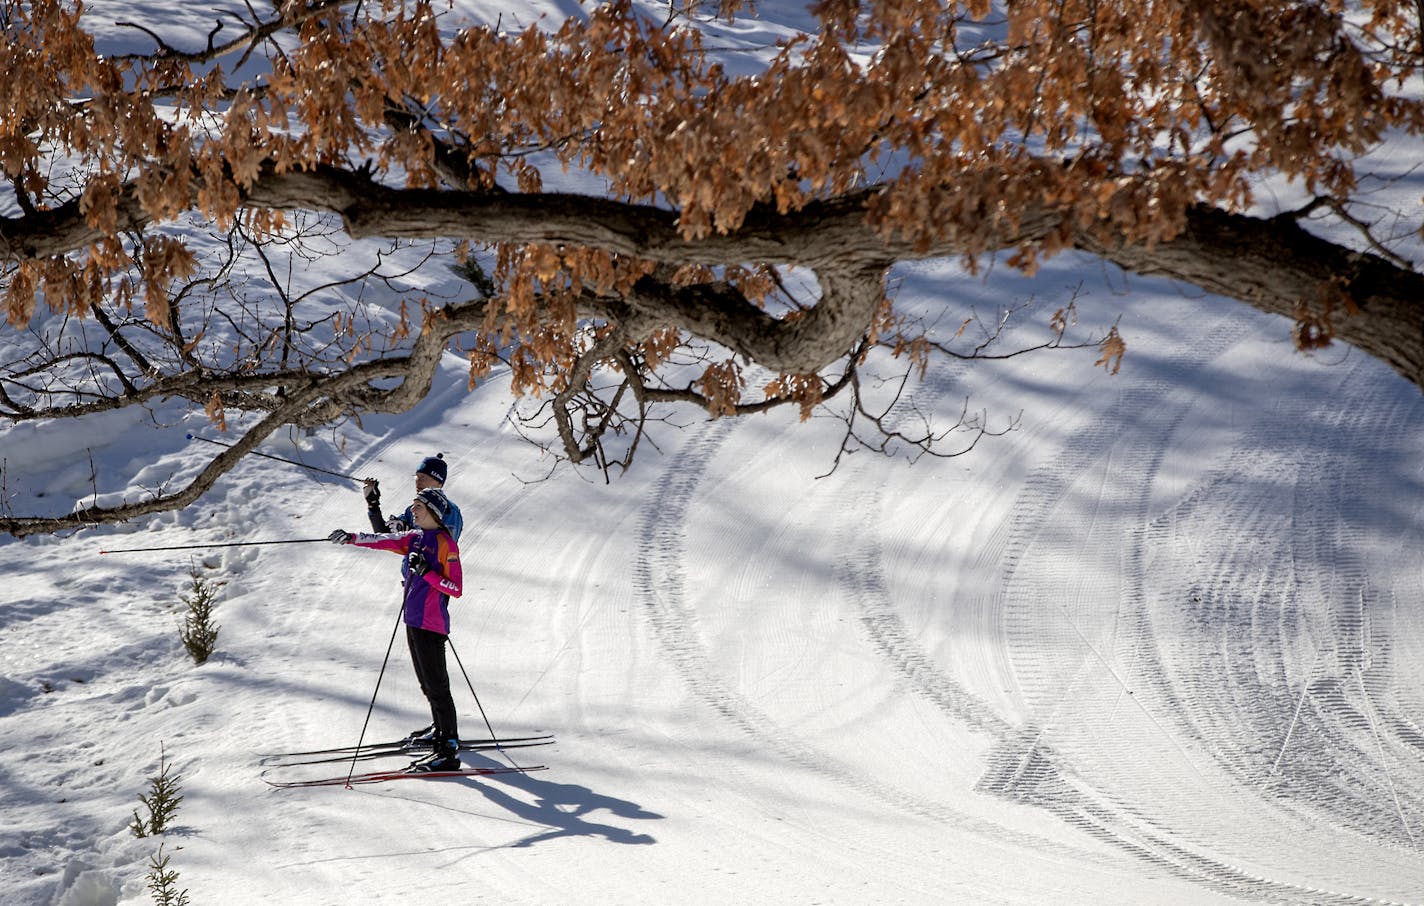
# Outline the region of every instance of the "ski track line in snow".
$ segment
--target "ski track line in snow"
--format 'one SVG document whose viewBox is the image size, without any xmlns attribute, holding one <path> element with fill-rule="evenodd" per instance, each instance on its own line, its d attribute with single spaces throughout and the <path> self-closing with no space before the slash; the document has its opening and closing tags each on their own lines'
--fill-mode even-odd
<svg viewBox="0 0 1424 906">
<path fill-rule="evenodd" d="M 1127 570 L 1131 584 L 1123 592 L 1127 621 L 1124 644 L 1145 661 L 1138 669 L 1137 701 L 1160 703 L 1153 709 L 1163 714 L 1200 752 L 1213 754 L 1212 767 L 1240 777 L 1226 751 L 1240 748 L 1239 741 L 1256 735 L 1242 733 L 1238 715 L 1245 708 L 1278 698 L 1258 682 L 1250 683 L 1238 672 L 1227 683 L 1212 661 L 1190 660 L 1187 686 L 1168 682 L 1171 672 L 1159 657 L 1161 647 L 1152 627 L 1150 600 L 1166 601 L 1170 606 L 1177 603 L 1171 589 L 1146 591 L 1150 584 L 1146 569 Z M 1252 881 L 1218 860 L 1197 856 L 1196 862 L 1220 881 L 1222 869 L 1230 874 L 1232 882 L 1259 896 L 1305 896 L 1274 884 Z M 1150 542 L 1160 546 L 1171 542 L 1164 532 L 1147 529 L 1128 532 L 1126 562 L 1144 566 L 1148 560 Z M 1245 656 L 1232 660 L 1244 664 L 1260 657 L 1261 639 L 1237 632 L 1233 621 L 1221 624 L 1224 642 L 1234 636 L 1245 649 Z M 1263 509 L 1250 500 L 1240 509 L 1248 517 L 1231 523 L 1241 538 L 1271 536 L 1268 526 L 1252 532 L 1249 515 Z M 1237 559 L 1228 556 L 1211 560 L 1232 563 L 1227 584 L 1234 588 L 1255 568 L 1251 557 Z M 1241 459 L 1259 461 L 1262 451 L 1277 448 L 1266 438 L 1251 435 L 1241 448 Z M 1355 895 L 1310 890 L 1309 902 L 1327 903 L 1356 901 Z M 1209 731 L 1181 718 L 1203 712 L 1218 719 Z M 1213 481 L 1212 508 L 1219 508 L 1232 482 Z M 1262 731 L 1280 725 L 1281 713 L 1273 708 L 1263 714 Z M 1146 495 L 1142 495 L 1135 525 L 1147 525 Z M 1207 826 L 1210 818 L 1199 809 L 1185 812 Z M 1248 474 L 1244 460 L 1229 470 L 1232 475 Z M 1290 839 L 1270 841 L 1277 846 L 1291 847 Z M 1332 879 L 1333 886 L 1349 886 L 1349 880 Z M 1249 550 L 1245 545 L 1230 545 L 1228 550 Z M 1219 692 L 1233 690 L 1229 701 Z M 1281 831 L 1275 835 L 1283 838 L 1289 831 Z"/>
<path fill-rule="evenodd" d="M 1129 385 L 1113 404 L 1097 414 L 1084 429 L 1070 436 L 1064 448 L 1026 478 L 1011 507 L 1012 516 L 991 532 L 988 541 L 977 554 L 972 569 L 997 573 L 997 590 L 972 596 L 966 628 L 986 638 L 1003 637 L 1005 618 L 1004 589 L 1011 587 L 1017 566 L 1055 506 L 1071 487 L 1073 479 L 1119 441 L 1123 425 L 1136 413 L 1170 394 L 1175 384 L 1166 378 L 1193 369 L 1204 356 L 1199 349 L 1222 349 L 1232 338 L 1239 337 L 1247 319 L 1229 316 L 1218 321 L 1209 332 L 1191 346 L 1166 360 L 1163 376 Z M 994 646 L 995 661 L 984 669 L 986 674 L 1007 679 L 1015 676 L 1011 645 Z"/>
<path fill-rule="evenodd" d="M 1043 808 L 1100 841 L 1184 879 L 1198 882 L 1203 871 L 1219 876 L 1230 870 L 1226 866 L 1214 865 L 1159 836 L 1144 832 L 1141 826 L 1134 827 L 1130 836 L 1124 833 L 1122 817 L 1061 780 L 1056 755 L 1043 739 L 1043 728 L 1031 724 L 1015 730 L 952 679 L 936 669 L 928 655 L 914 641 L 895 612 L 884 579 L 879 545 L 864 532 L 851 532 L 840 540 L 843 545 L 858 537 L 863 542 L 837 573 L 862 613 L 862 623 L 874 647 L 895 672 L 914 690 L 950 717 L 998 739 L 988 771 L 975 790 Z M 1274 895 L 1299 892 L 1233 872 L 1231 894 L 1245 888 Z M 876 494 L 864 495 L 858 506 L 873 504 Z M 1039 842 L 1038 846 L 1074 852 L 1060 845 Z M 994 837 L 1010 837 L 1002 828 L 993 828 Z M 847 512 L 871 512 L 857 507 Z"/>
<path fill-rule="evenodd" d="M 1410 835 L 1384 747 L 1369 716 L 1375 708 L 1362 670 L 1369 633 L 1367 600 L 1373 596 L 1350 535 L 1350 508 L 1367 506 L 1360 486 L 1374 477 L 1356 474 L 1340 451 L 1369 423 L 1371 437 L 1396 433 L 1403 425 L 1397 405 L 1389 405 L 1384 419 L 1371 382 L 1363 382 L 1368 395 L 1339 404 L 1349 376 L 1328 396 L 1336 405 L 1283 414 L 1284 422 L 1320 424 L 1319 439 L 1312 449 L 1289 449 L 1285 427 L 1254 426 L 1224 469 L 1208 481 L 1211 491 L 1191 494 L 1192 506 L 1225 513 L 1216 528 L 1209 580 L 1191 590 L 1190 600 L 1201 604 L 1200 636 L 1221 639 L 1209 665 L 1178 682 L 1182 716 L 1203 715 L 1191 727 L 1204 747 L 1217 752 L 1217 764 L 1246 787 L 1270 794 L 1272 804 L 1352 835 L 1375 836 L 1390 847 L 1418 848 Z M 1312 651 L 1294 693 L 1286 654 L 1302 628 L 1295 599 L 1310 600 L 1312 566 L 1331 566 L 1330 587 L 1317 592 L 1329 618 L 1317 641 L 1337 645 L 1333 657 L 1322 659 L 1318 646 Z M 1259 585 L 1256 595 L 1247 583 L 1260 572 L 1252 543 L 1274 538 L 1292 547 L 1298 570 Z M 1331 687 L 1340 693 L 1329 706 L 1345 729 L 1326 731 L 1326 745 L 1304 706 L 1325 696 L 1311 694 L 1317 676 L 1333 660 L 1341 679 Z M 1340 777 L 1354 766 L 1359 774 L 1383 774 L 1383 796 L 1349 792 Z M 1168 544 L 1165 520 L 1184 515 L 1176 509 L 1153 523 L 1140 540 Z M 1270 486 L 1286 482 L 1291 500 L 1288 513 L 1271 506 Z M 1299 753 L 1307 770 L 1291 769 L 1289 789 L 1269 790 Z M 1286 738 L 1265 752 L 1253 740 L 1278 738 L 1283 726 Z M 1364 694 L 1357 707 L 1344 700 L 1357 688 Z M 1169 670 L 1150 670 L 1166 688 Z M 1263 610 L 1275 606 L 1278 619 L 1263 619 Z M 1375 672 L 1376 685 L 1388 680 L 1385 672 Z M 1357 788 L 1370 785 L 1359 776 L 1352 781 Z M 1355 755 L 1342 766 L 1340 753 Z M 1408 763 L 1418 765 L 1417 750 Z"/>
<path fill-rule="evenodd" d="M 842 531 L 837 543 L 847 554 L 836 574 L 859 608 L 863 627 L 882 659 L 914 690 L 950 717 L 997 738 L 998 744 L 977 790 L 1043 808 L 1097 840 L 1179 878 L 1207 886 L 1220 893 L 1324 904 L 1358 902 L 1353 896 L 1340 898 L 1249 875 L 1221 862 L 1199 855 L 1152 829 L 1154 822 L 1130 814 L 1130 808 L 1098 802 L 1093 792 L 1066 782 L 1058 765 L 1059 755 L 1044 741 L 1044 727 L 1032 724 L 1014 730 L 967 690 L 935 668 L 930 657 L 918 647 L 894 609 L 884 577 L 882 552 L 872 532 Z M 872 513 L 880 493 L 867 490 L 841 512 Z M 999 827 L 989 831 L 996 837 L 1010 836 Z"/>
<path fill-rule="evenodd" d="M 1332 460 L 1319 461 L 1320 451 L 1282 450 L 1283 432 L 1257 433 L 1238 448 L 1226 466 L 1148 528 L 1147 536 L 1162 544 L 1174 525 L 1211 518 L 1210 509 L 1223 509 L 1233 537 L 1216 542 L 1228 552 L 1205 557 L 1213 565 L 1187 593 L 1188 603 L 1199 605 L 1193 618 L 1208 631 L 1218 624 L 1246 621 L 1253 628 L 1251 637 L 1233 643 L 1223 640 L 1223 668 L 1232 672 L 1233 681 L 1251 689 L 1247 701 L 1279 699 L 1279 707 L 1258 714 L 1274 725 L 1281 714 L 1289 715 L 1289 738 L 1273 751 L 1266 777 L 1249 758 L 1225 759 L 1244 780 L 1256 786 L 1268 785 L 1297 748 L 1299 724 L 1310 721 L 1312 707 L 1325 706 L 1327 721 L 1349 731 L 1367 730 L 1371 722 L 1361 703 L 1350 700 L 1355 686 L 1386 692 L 1390 662 L 1388 634 L 1373 631 L 1371 611 L 1392 610 L 1392 605 L 1370 604 L 1382 596 L 1368 581 L 1365 568 L 1351 550 L 1348 513 L 1363 480 L 1351 477 L 1348 493 L 1329 478 L 1346 467 Z M 1294 638 L 1310 628 L 1312 613 L 1291 609 L 1291 588 L 1321 584 L 1309 568 L 1322 563 L 1334 567 L 1325 581 L 1332 587 L 1315 590 L 1327 609 L 1316 640 L 1329 648 L 1322 659 L 1320 646 L 1313 647 L 1295 693 L 1286 652 Z M 1252 573 L 1252 540 L 1285 538 L 1299 567 L 1287 574 L 1242 590 Z M 1265 472 L 1271 477 L 1292 476 L 1289 512 L 1282 513 L 1252 487 Z M 1275 621 L 1259 618 L 1260 598 L 1280 610 Z M 1323 417 L 1321 412 L 1289 413 L 1292 421 Z M 1276 676 L 1280 689 L 1260 682 L 1261 676 Z M 1418 747 L 1417 731 L 1405 732 L 1407 744 Z M 1214 612 L 1246 614 L 1233 622 Z M 1331 489 L 1322 502 L 1317 490 L 1324 485 Z M 1248 556 L 1230 556 L 1235 546 L 1247 551 Z M 1278 453 L 1263 458 L 1260 450 L 1274 448 Z M 1203 740 L 1218 735 L 1197 728 Z M 1203 697 L 1220 683 L 1210 683 Z M 1337 525 L 1347 525 L 1342 538 Z"/>
<path fill-rule="evenodd" d="M 838 545 L 849 553 L 837 576 L 860 612 L 862 625 L 880 656 L 913 690 L 951 718 L 989 735 L 996 741 L 986 773 L 977 789 L 1007 798 L 1023 801 L 1010 791 L 1026 785 L 1037 789 L 1056 773 L 1053 754 L 1044 739 L 1043 728 L 1031 724 L 1017 730 L 971 692 L 941 670 L 909 631 L 894 606 L 883 571 L 884 555 L 874 534 L 858 530 L 843 532 Z M 1080 820 L 1085 808 L 1063 808 L 1066 786 L 1054 801 L 1037 803 L 1058 812 L 1060 817 L 1094 836 L 1142 858 L 1151 854 L 1137 846 L 1122 846 L 1122 841 L 1093 822 Z M 929 394 L 933 399 L 947 393 L 960 369 L 942 369 L 912 395 Z M 877 490 L 863 494 L 843 512 L 873 513 L 884 496 Z"/>
<path fill-rule="evenodd" d="M 988 636 L 1001 635 L 1005 618 L 1004 590 L 1012 585 L 1019 564 L 1051 518 L 1052 511 L 1070 490 L 1075 479 L 1109 451 L 1121 438 L 1124 426 L 1138 411 L 1144 411 L 1170 396 L 1175 383 L 1165 378 L 1194 368 L 1200 356 L 1195 350 L 1206 348 L 1220 348 L 1231 338 L 1240 335 L 1244 319 L 1228 318 L 1218 322 L 1211 331 L 1188 350 L 1169 359 L 1165 368 L 1166 376 L 1130 385 L 1111 406 L 1097 415 L 1083 430 L 1073 433 L 1063 448 L 1027 477 L 1014 502 L 1010 519 L 991 536 L 990 542 L 978 553 L 976 567 L 997 570 L 999 590 L 979 597 L 973 612 L 978 628 Z M 1014 676 L 1014 666 L 1009 660 L 1013 646 L 1001 646 L 1003 676 Z"/>
<path fill-rule="evenodd" d="M 881 659 L 911 691 L 927 700 L 948 717 L 994 739 L 989 769 L 974 791 L 1043 807 L 1095 838 L 1140 858 L 1150 857 L 1150 852 L 1138 846 L 1124 846 L 1120 836 L 1102 832 L 1096 824 L 1080 820 L 1081 809 L 1063 807 L 1066 801 L 1079 799 L 1066 787 L 1057 787 L 1055 796 L 1040 800 L 1014 792 L 1029 787 L 1041 791 L 1057 774 L 1053 755 L 1037 727 L 1014 728 L 968 690 L 935 666 L 933 659 L 910 634 L 895 609 L 888 590 L 879 543 L 866 531 L 845 531 L 837 542 L 849 553 L 837 572 L 843 588 L 860 611 L 862 628 Z M 1100 859 L 1100 855 L 1047 839 L 1029 839 L 1004 827 L 992 826 L 980 832 L 996 839 L 1031 846 L 1042 852 L 1052 851 L 1072 859 Z M 849 512 L 866 513 L 874 512 L 875 493 L 866 493 Z M 1015 764 L 1013 752 L 1025 753 Z"/>
<path fill-rule="evenodd" d="M 1056 708 L 1062 691 L 1035 658 L 1018 656 L 1018 652 L 1034 652 L 1036 639 L 1064 635 L 1060 629 L 1065 615 L 1072 619 L 1059 600 L 1015 602 L 1015 581 L 1022 561 L 1053 521 L 1053 511 L 1068 494 L 1078 476 L 1086 473 L 1092 464 L 1106 455 L 1122 437 L 1122 425 L 1137 412 L 1162 405 L 1175 385 L 1164 377 L 1130 386 L 1117 401 L 1082 430 L 1072 434 L 1063 448 L 1029 476 L 1012 506 L 1010 519 L 992 534 L 990 543 L 979 553 L 976 566 L 998 571 L 998 591 L 978 596 L 971 618 L 987 637 L 1000 636 L 1006 642 L 998 647 L 1003 676 L 1025 678 L 1046 676 L 1042 687 L 1049 690 L 1048 702 L 1027 702 L 1031 712 L 1044 707 Z M 1230 337 L 1238 335 L 1242 321 L 1232 318 L 1219 322 L 1209 334 L 1188 351 L 1177 355 L 1168 363 L 1167 374 L 1179 374 L 1196 363 L 1196 348 L 1220 348 Z M 1031 753 L 1005 752 L 999 757 L 1009 764 L 1022 763 Z M 1068 649 L 1084 660 L 1093 657 L 1075 637 Z M 1040 686 L 1020 681 L 1017 687 L 1031 693 Z M 1165 443 L 1166 427 L 1157 436 Z M 1032 733 L 1031 739 L 1039 739 L 1042 733 Z M 1173 425 L 1180 416 L 1167 420 Z"/>
<path fill-rule="evenodd" d="M 884 570 L 884 552 L 877 533 L 865 531 L 863 524 L 845 522 L 837 534 L 837 548 L 845 552 L 835 572 L 839 583 L 859 611 L 861 624 L 881 660 L 913 690 L 947 716 L 974 729 L 1001 737 L 1011 729 L 987 704 L 935 665 L 935 660 L 907 628 L 891 598 Z M 952 360 L 943 367 L 930 371 L 920 385 L 913 388 L 900 408 L 907 412 L 917 411 L 919 397 L 928 399 L 924 409 L 932 411 L 936 402 L 947 397 L 970 367 L 963 360 Z M 877 512 L 884 499 L 884 479 L 879 479 L 873 489 L 867 489 L 842 503 L 837 512 L 868 514 Z M 885 520 L 865 520 L 869 525 L 885 525 Z"/>
<path fill-rule="evenodd" d="M 1094 465 L 1140 477 L 1137 494 L 1120 501 L 1137 526 L 1147 523 L 1150 486 L 1174 431 L 1188 412 L 1189 402 L 1173 392 L 1178 383 L 1172 376 L 1201 366 L 1199 349 L 1220 350 L 1239 333 L 1240 319 L 1230 318 L 1218 323 L 1204 339 L 1169 361 L 1161 377 L 1129 387 L 1117 402 L 1082 431 L 1072 435 L 1052 461 L 1030 476 L 1014 505 L 1008 531 L 995 533 L 999 543 L 980 553 L 981 564 L 999 563 L 1001 589 L 992 601 L 980 601 L 977 618 L 994 617 L 1007 642 L 1002 648 L 1020 688 L 1030 696 L 1037 690 L 1041 701 L 1029 701 L 1031 713 L 1048 707 L 1055 715 L 1066 696 L 1059 668 L 1043 659 L 1045 651 L 1079 652 L 1073 672 L 1081 673 L 1087 659 L 1100 659 L 1122 692 L 1194 772 L 1197 766 L 1161 721 L 1168 719 L 1155 704 L 1174 700 L 1168 688 L 1148 706 L 1122 678 L 1099 648 L 1125 634 L 1134 652 L 1155 649 L 1144 615 L 1145 552 L 1132 548 L 1119 565 L 1128 591 L 1121 598 L 1106 640 L 1094 643 L 1074 616 L 1076 589 L 1049 582 L 1047 595 L 1035 594 L 1020 579 L 1021 566 L 1035 544 L 1067 539 L 1070 548 L 1086 526 L 1072 525 L 1073 533 L 1057 530 L 1058 507 Z M 1044 743 L 1051 728 L 1031 718 L 1016 741 L 991 754 L 981 788 L 1016 800 L 1036 803 L 1098 838 L 1182 878 L 1227 895 L 1276 898 L 1315 903 L 1359 902 L 1357 897 L 1301 887 L 1256 876 L 1198 852 L 1158 831 L 1159 821 L 1102 790 L 1081 787 L 1086 775 L 1074 770 L 1071 784 L 1064 776 L 1068 766 L 1087 754 L 1097 760 L 1103 752 L 1081 753 L 1082 743 L 1067 738 L 1050 750 Z M 1124 422 L 1133 422 L 1126 462 L 1111 462 L 1113 451 L 1125 438 Z M 1095 525 L 1107 483 L 1104 478 L 1087 519 L 1090 531 Z M 1146 791 L 1170 794 L 1173 778 L 1162 777 Z M 1060 630 L 1065 619 L 1073 630 L 1071 639 Z M 1104 736 L 1093 733 L 1090 744 L 1100 746 Z M 1211 803 L 1200 803 L 1197 810 L 1204 815 Z M 1083 602 L 1091 606 L 1094 587 Z"/>
<path fill-rule="evenodd" d="M 1042 739 L 1059 716 L 1056 710 L 1045 726 L 1026 726 L 1030 754 L 1007 783 L 986 774 L 985 785 L 1012 791 L 1015 798 L 1037 803 L 1063 820 L 1170 873 L 1226 895 L 1324 904 L 1358 902 L 1352 895 L 1303 888 L 1242 871 L 1220 858 L 1207 855 L 1184 842 L 1190 835 L 1161 832 L 1160 816 L 1145 814 L 1132 795 L 1093 788 L 1080 771 L 1072 782 L 1061 776 L 1059 762 L 1077 767 L 1085 758 L 1100 759 L 1103 755 L 1100 740 L 1107 738 L 1110 726 L 1089 735 L 1087 743 L 1074 736 L 1063 741 L 1056 751 L 1046 747 Z M 1085 655 L 1073 684 L 1098 664 L 1129 697 L 1124 707 L 1139 709 L 1150 725 L 1149 732 L 1162 735 L 1192 772 L 1201 777 L 1193 757 L 1174 737 L 1173 709 L 1162 704 L 1175 701 L 1173 690 L 1163 684 L 1159 696 L 1143 696 L 1140 664 L 1131 686 L 1113 666 L 1109 656 L 1082 633 L 1065 606 L 1059 607 L 1090 652 Z M 1133 652 L 1156 650 L 1141 601 L 1133 601 L 1142 592 L 1142 546 L 1129 544 L 1123 562 L 1125 613 L 1120 608 L 1108 638 L 1121 636 L 1124 646 Z M 1163 776 L 1160 782 L 1147 784 L 1146 794 L 1169 792 L 1177 781 Z M 1213 805 L 1206 799 L 1200 806 L 1184 810 L 1198 819 Z M 1076 712 L 1065 719 L 1086 723 L 1096 716 Z M 1154 455 L 1143 474 L 1151 475 L 1160 457 Z M 1199 751 L 1210 751 L 1210 740 L 1201 737 Z M 1139 495 L 1139 513 L 1145 512 L 1146 494 Z M 1131 455 L 1119 459 L 1130 468 L 1135 465 Z M 1181 420 L 1180 411 L 1168 418 L 1173 426 Z M 1064 688 L 1064 699 L 1072 694 L 1073 686 Z"/>
<path fill-rule="evenodd" d="M 1286 449 L 1263 464 L 1290 478 L 1290 502 L 1285 513 L 1254 494 L 1251 480 L 1260 474 L 1259 449 L 1279 449 L 1286 441 L 1284 428 L 1239 449 L 1228 469 L 1213 479 L 1213 506 L 1227 502 L 1227 526 L 1236 537 L 1219 543 L 1227 550 L 1190 593 L 1205 633 L 1216 623 L 1248 623 L 1253 631 L 1242 639 L 1223 634 L 1217 661 L 1237 691 L 1231 704 L 1256 731 L 1248 735 L 1269 738 L 1274 727 L 1286 726 L 1285 737 L 1268 752 L 1242 751 L 1236 740 L 1245 734 L 1200 727 L 1202 736 L 1223 750 L 1222 763 L 1244 784 L 1259 790 L 1275 804 L 1345 832 L 1416 851 L 1419 840 L 1406 815 L 1420 813 L 1420 732 L 1393 700 L 1392 631 L 1386 620 L 1396 616 L 1393 596 L 1375 588 L 1358 553 L 1365 542 L 1352 527 L 1368 507 L 1390 493 L 1371 475 L 1358 474 L 1341 451 L 1353 438 L 1391 436 L 1408 424 L 1398 401 L 1381 403 L 1372 396 L 1289 415 L 1321 425 L 1320 440 L 1309 449 Z M 1261 538 L 1284 538 L 1298 567 L 1256 594 L 1241 588 L 1254 572 L 1250 556 L 1230 556 Z M 1203 495 L 1197 493 L 1159 521 L 1202 519 Z M 1293 678 L 1289 654 L 1302 636 L 1315 643 L 1302 669 Z M 1209 705 L 1220 685 L 1186 678 L 1181 683 Z M 1299 610 L 1294 598 L 1314 596 L 1323 601 L 1324 613 Z M 1195 707 L 1192 713 L 1215 714 L 1218 707 Z M 1272 605 L 1279 612 L 1274 620 L 1261 612 Z M 1311 571 L 1322 565 L 1330 567 L 1328 575 Z M 1378 417 L 1387 404 L 1388 418 Z"/>
<path fill-rule="evenodd" d="M 1384 816 L 1363 816 L 1370 822 L 1362 826 L 1378 827 L 1397 843 L 1419 850 L 1419 828 L 1410 826 L 1396 780 L 1396 773 L 1412 773 L 1409 795 L 1412 814 L 1421 814 L 1421 781 L 1418 733 L 1406 731 L 1403 739 L 1392 742 L 1404 744 L 1404 752 L 1387 753 L 1379 731 L 1381 721 L 1391 728 L 1409 724 L 1407 716 L 1385 700 L 1391 697 L 1393 676 L 1392 635 L 1385 626 L 1375 627 L 1373 614 L 1394 610 L 1393 594 L 1386 609 L 1382 595 L 1369 580 L 1369 568 L 1357 554 L 1366 546 L 1358 527 L 1366 522 L 1369 508 L 1366 500 L 1385 500 L 1392 490 L 1384 488 L 1368 496 L 1359 492 L 1356 482 L 1345 483 L 1339 476 L 1354 473 L 1340 450 L 1342 444 L 1369 436 L 1372 446 L 1382 434 L 1396 435 L 1408 421 L 1396 397 L 1383 432 L 1376 418 L 1365 424 L 1366 414 L 1378 411 L 1381 405 L 1349 406 L 1330 410 L 1330 416 L 1338 421 L 1337 442 L 1326 445 L 1333 459 L 1319 465 L 1323 474 L 1333 477 L 1331 509 L 1339 513 L 1334 539 L 1322 532 L 1317 535 L 1318 556 L 1344 559 L 1346 586 L 1327 600 L 1339 605 L 1333 614 L 1337 637 L 1341 642 L 1340 667 L 1352 674 L 1361 693 L 1360 708 L 1369 724 L 1370 737 L 1399 819 L 1399 825 L 1390 825 Z M 1379 485 L 1378 472 L 1359 476 L 1360 481 Z M 1309 504 L 1309 499 L 1297 493 L 1297 507 Z M 1418 398 L 1410 398 L 1411 409 L 1418 410 Z"/>
<path fill-rule="evenodd" d="M 907 629 L 892 601 L 884 571 L 884 556 L 879 538 L 862 524 L 843 523 L 836 541 L 837 548 L 844 552 L 836 567 L 836 578 L 859 612 L 861 625 L 881 660 L 910 687 L 949 717 L 976 730 L 1002 737 L 1011 727 L 975 695 L 936 667 L 933 659 Z M 860 514 L 874 513 L 883 495 L 883 483 L 862 493 L 840 508 L 840 512 Z"/>
<path fill-rule="evenodd" d="M 841 787 L 904 812 L 971 832 L 985 839 L 1002 841 L 1040 852 L 1056 848 L 1082 859 L 1082 850 L 1070 850 L 1048 839 L 1011 830 L 937 802 L 928 801 L 841 764 L 798 740 L 719 680 L 695 629 L 696 616 L 685 600 L 682 564 L 686 556 L 685 529 L 688 506 L 707 466 L 734 426 L 725 420 L 712 423 L 684 452 L 680 468 L 667 470 L 646 507 L 638 557 L 634 570 L 634 594 L 666 657 L 688 690 L 758 746 L 803 769 L 822 776 Z"/>
</svg>

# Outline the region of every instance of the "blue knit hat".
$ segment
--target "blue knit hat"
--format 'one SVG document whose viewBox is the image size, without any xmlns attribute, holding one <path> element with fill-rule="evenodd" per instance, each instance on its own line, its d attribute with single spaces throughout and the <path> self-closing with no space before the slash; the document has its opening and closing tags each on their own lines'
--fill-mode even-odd
<svg viewBox="0 0 1424 906">
<path fill-rule="evenodd" d="M 426 457 L 421 463 L 417 470 L 417 474 L 425 474 L 438 481 L 443 485 L 446 481 L 447 475 L 447 465 L 443 458 L 443 454 L 438 454 L 433 457 Z"/>
<path fill-rule="evenodd" d="M 418 492 L 415 496 L 435 518 L 442 528 L 446 527 L 446 520 L 450 512 L 451 504 L 447 496 L 440 489 L 428 488 Z"/>
</svg>

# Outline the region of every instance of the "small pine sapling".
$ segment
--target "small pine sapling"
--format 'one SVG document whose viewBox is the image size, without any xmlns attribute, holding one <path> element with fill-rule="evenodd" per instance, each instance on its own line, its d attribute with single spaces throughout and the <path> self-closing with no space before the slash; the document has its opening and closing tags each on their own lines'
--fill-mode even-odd
<svg viewBox="0 0 1424 906">
<path fill-rule="evenodd" d="M 151 857 L 148 878 L 148 887 L 157 906 L 188 906 L 189 900 L 186 889 L 177 890 L 178 871 L 168 868 L 171 857 L 163 852 L 163 847 L 161 843 L 158 851 Z"/>
<path fill-rule="evenodd" d="M 143 819 L 135 809 L 130 829 L 137 838 L 164 833 L 182 800 L 180 781 L 181 777 L 170 773 L 171 766 L 166 759 L 166 752 L 161 747 L 160 772 L 149 780 L 150 788 L 148 795 L 139 794 L 139 799 L 148 811 L 148 817 Z"/>
<path fill-rule="evenodd" d="M 212 623 L 212 612 L 218 589 L 194 566 L 190 571 L 191 581 L 190 591 L 185 594 L 180 593 L 179 597 L 188 608 L 180 632 L 180 637 L 187 652 L 197 666 L 205 663 L 214 651 L 220 627 Z"/>
</svg>

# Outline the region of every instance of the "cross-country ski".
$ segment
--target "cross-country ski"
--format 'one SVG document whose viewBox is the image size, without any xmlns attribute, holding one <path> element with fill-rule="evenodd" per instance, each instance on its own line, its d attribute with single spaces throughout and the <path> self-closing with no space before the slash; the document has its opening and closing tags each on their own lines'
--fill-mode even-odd
<svg viewBox="0 0 1424 906">
<path fill-rule="evenodd" d="M 433 780 L 455 778 L 469 778 L 516 773 L 521 774 L 546 770 L 546 766 L 537 766 L 472 768 L 440 771 L 420 771 L 402 770 L 370 772 L 305 780 L 275 780 L 263 777 L 264 782 L 273 787 L 286 789 L 333 786 L 351 786 L 371 784 L 400 780 Z"/>
<path fill-rule="evenodd" d="M 260 763 L 270 767 L 291 767 L 305 765 L 363 761 L 431 753 L 431 746 L 364 747 L 337 754 L 323 755 L 319 754 L 306 758 L 294 756 L 265 756 Z M 499 752 L 554 744 L 554 738 L 548 737 L 524 740 L 506 740 L 498 742 L 463 741 L 460 745 L 459 752 Z"/>
<path fill-rule="evenodd" d="M 415 740 L 404 738 L 363 744 L 359 746 L 345 746 L 284 752 L 265 753 L 260 757 L 264 759 L 279 759 L 326 755 L 381 753 L 403 754 L 430 751 L 432 747 L 429 741 Z M 498 748 L 552 743 L 554 739 L 553 733 L 536 735 L 495 738 L 467 738 L 460 740 L 460 751 L 473 751 Z"/>
</svg>

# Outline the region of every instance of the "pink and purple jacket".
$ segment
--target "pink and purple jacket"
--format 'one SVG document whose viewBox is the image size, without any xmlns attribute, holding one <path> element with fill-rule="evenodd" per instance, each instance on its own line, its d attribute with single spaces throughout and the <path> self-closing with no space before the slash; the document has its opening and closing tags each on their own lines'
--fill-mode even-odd
<svg viewBox="0 0 1424 906">
<path fill-rule="evenodd" d="M 462 595 L 462 573 L 457 544 L 448 532 L 440 529 L 415 530 L 394 534 L 355 533 L 350 544 L 366 548 L 389 551 L 405 556 L 419 548 L 431 568 L 424 576 L 408 575 L 405 585 L 403 611 L 405 624 L 446 635 L 450 632 L 449 598 Z"/>
</svg>

